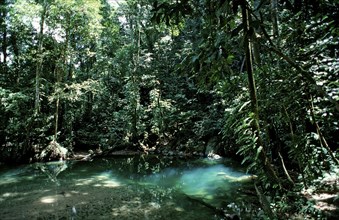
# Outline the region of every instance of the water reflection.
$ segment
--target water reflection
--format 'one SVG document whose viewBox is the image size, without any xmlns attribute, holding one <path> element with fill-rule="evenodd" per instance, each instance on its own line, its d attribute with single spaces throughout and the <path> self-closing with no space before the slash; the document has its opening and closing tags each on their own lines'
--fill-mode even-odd
<svg viewBox="0 0 339 220">
<path fill-rule="evenodd" d="M 189 195 L 200 196 L 204 197 L 206 196 L 210 196 L 215 194 L 217 189 L 222 189 L 226 191 L 232 188 L 230 184 L 218 175 L 218 173 L 223 172 L 233 176 L 240 176 L 245 174 L 233 171 L 229 168 L 228 168 L 223 165 L 214 165 L 207 168 L 199 168 L 185 172 L 180 179 L 179 183 L 180 183 L 184 192 Z"/>
<path fill-rule="evenodd" d="M 245 175 L 239 168 L 226 166 L 230 162 L 220 161 L 200 160 L 183 161 L 172 158 L 142 157 L 120 157 L 116 158 L 97 159 L 92 162 L 87 162 L 36 164 L 20 167 L 16 169 L 1 169 L 0 174 L 0 219 L 34 219 L 67 218 L 92 219 L 98 216 L 108 219 L 221 219 L 211 207 L 216 207 L 231 212 L 239 208 L 244 201 L 244 195 L 239 194 L 238 188 L 247 187 L 241 183 L 224 179 L 225 175 L 235 178 Z"/>
<path fill-rule="evenodd" d="M 36 163 L 32 165 L 35 169 L 38 169 L 42 171 L 50 180 L 58 185 L 60 185 L 59 181 L 58 181 L 57 177 L 60 173 L 68 168 L 67 162 L 65 161 L 54 161 L 56 162 L 40 163 Z"/>
</svg>

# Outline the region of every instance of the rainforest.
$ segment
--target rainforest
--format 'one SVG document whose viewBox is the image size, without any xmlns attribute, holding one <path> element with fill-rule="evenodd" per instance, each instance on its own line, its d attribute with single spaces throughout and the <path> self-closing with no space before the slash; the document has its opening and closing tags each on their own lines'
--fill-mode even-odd
<svg viewBox="0 0 339 220">
<path fill-rule="evenodd" d="M 339 47 L 339 9 L 338 0 L 45 0 L 0 0 L 0 219 L 331 219 L 337 219 L 339 215 Z"/>
</svg>

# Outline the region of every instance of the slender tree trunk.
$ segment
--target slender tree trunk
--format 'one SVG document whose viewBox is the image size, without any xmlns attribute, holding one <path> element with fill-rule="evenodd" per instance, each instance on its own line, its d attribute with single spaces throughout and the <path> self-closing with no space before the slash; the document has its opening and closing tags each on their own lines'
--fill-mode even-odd
<svg viewBox="0 0 339 220">
<path fill-rule="evenodd" d="M 277 15 L 278 9 L 278 1 L 276 0 L 271 0 L 271 15 L 273 26 L 273 34 L 276 38 L 277 37 L 279 36 L 278 21 L 278 13 Z"/>
<path fill-rule="evenodd" d="M 248 77 L 249 88 L 251 103 L 252 110 L 254 117 L 252 126 L 257 138 L 257 146 L 259 153 L 259 160 L 261 163 L 265 172 L 269 178 L 280 185 L 280 181 L 275 172 L 266 154 L 266 150 L 264 146 L 260 135 L 259 116 L 257 97 L 255 82 L 253 71 L 253 67 L 251 47 L 251 40 L 249 32 L 250 27 L 249 24 L 250 18 L 249 20 L 249 15 L 246 3 L 244 0 L 244 4 L 241 5 L 242 15 L 242 19 L 244 34 L 244 45 L 246 60 L 246 69 Z"/>
<path fill-rule="evenodd" d="M 136 53 L 133 57 L 133 67 L 134 65 L 132 72 L 132 92 L 133 94 L 131 106 L 132 110 L 132 126 L 131 130 L 132 134 L 132 140 L 133 144 L 136 144 L 138 137 L 138 130 L 137 126 L 138 122 L 138 102 L 139 102 L 137 97 L 139 92 L 138 89 L 137 80 L 137 76 L 140 63 L 140 53 L 141 39 L 141 35 L 139 13 L 140 13 L 138 8 L 136 6 L 135 11 L 136 15 L 135 22 L 135 26 L 133 26 L 133 20 L 132 16 L 129 17 L 130 27 L 132 31 L 133 29 L 133 39 L 134 43 L 136 46 Z"/>
<path fill-rule="evenodd" d="M 7 28 L 5 22 L 3 25 L 2 43 L 2 47 L 1 45 L 2 48 L 3 62 L 4 68 L 7 64 Z"/>
<path fill-rule="evenodd" d="M 2 51 L 2 62 L 0 58 L 0 69 L 2 73 L 3 74 L 5 75 L 7 71 L 7 26 L 5 20 L 6 20 L 7 8 L 6 2 L 5 0 L 1 0 L 0 3 L 1 10 L 0 13 L 0 31 L 1 33 L 2 31 L 1 53 Z"/>
<path fill-rule="evenodd" d="M 250 37 L 251 37 L 252 42 L 252 45 L 251 45 L 253 53 L 253 57 L 255 64 L 259 65 L 261 64 L 260 51 L 260 46 L 257 37 L 256 33 L 258 33 L 259 29 L 260 28 L 257 28 L 253 27 L 253 31 Z M 254 5 L 255 8 L 260 7 L 258 6 L 262 4 L 260 0 L 255 0 Z M 260 16 L 259 10 L 255 10 L 257 11 L 254 11 L 255 16 L 259 18 Z M 248 19 L 249 19 L 250 23 L 252 22 L 252 18 L 250 15 Z"/>
<path fill-rule="evenodd" d="M 55 123 L 54 138 L 54 142 L 57 142 L 58 125 L 59 117 L 59 106 L 60 102 L 59 93 L 57 96 L 56 104 L 55 119 Z"/>
<path fill-rule="evenodd" d="M 11 33 L 10 42 L 11 47 L 12 45 L 13 55 L 13 64 L 14 70 L 12 74 L 13 74 L 16 79 L 16 83 L 19 84 L 20 82 L 20 67 L 19 50 L 19 46 L 17 42 L 17 38 L 16 34 L 18 33 Z"/>
<path fill-rule="evenodd" d="M 61 84 L 68 70 L 67 67 L 66 69 L 69 56 L 68 51 L 69 46 L 70 30 L 70 16 L 68 13 L 66 17 L 67 22 L 67 26 L 65 32 L 65 41 L 63 51 L 61 57 L 60 64 L 60 68 L 57 68 L 56 75 L 56 86 L 55 88 L 57 97 L 56 102 L 55 121 L 54 141 L 57 141 L 58 126 L 59 122 L 60 106 L 60 102 Z"/>
<path fill-rule="evenodd" d="M 47 4 L 45 0 L 43 3 L 43 8 L 41 13 L 40 22 L 40 28 L 38 36 L 38 44 L 37 57 L 35 86 L 35 104 L 34 106 L 35 114 L 39 114 L 40 110 L 40 79 L 42 70 L 43 54 L 42 55 L 43 49 L 43 43 L 44 25 L 47 13 Z"/>
<path fill-rule="evenodd" d="M 137 78 L 136 80 L 137 75 L 137 71 L 139 66 L 140 52 L 140 38 L 141 36 L 140 29 L 138 26 L 137 43 L 137 52 L 136 56 L 135 67 L 133 73 L 133 83 L 134 93 L 134 98 L 133 115 L 133 125 L 132 132 L 133 140 L 134 142 L 137 138 L 137 130 L 138 114 L 137 110 L 138 106 L 137 93 L 138 93 L 137 82 Z"/>
</svg>

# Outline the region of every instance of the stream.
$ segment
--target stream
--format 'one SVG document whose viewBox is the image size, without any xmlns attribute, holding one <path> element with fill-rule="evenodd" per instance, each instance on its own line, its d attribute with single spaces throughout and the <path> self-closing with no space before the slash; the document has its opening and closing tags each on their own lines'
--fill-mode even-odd
<svg viewBox="0 0 339 220">
<path fill-rule="evenodd" d="M 0 165 L 0 220 L 15 219 L 137 219 L 195 219 L 229 219 L 235 215 L 243 219 L 253 219 L 255 214 L 258 210 L 258 199 L 253 195 L 245 192 L 253 192 L 253 184 L 237 180 L 247 176 L 246 172 L 234 161 L 226 159 L 212 160 L 206 158 L 190 159 L 189 160 L 142 155 L 142 156 L 99 158 L 89 162 L 77 161 L 38 163 L 13 167 Z"/>
</svg>

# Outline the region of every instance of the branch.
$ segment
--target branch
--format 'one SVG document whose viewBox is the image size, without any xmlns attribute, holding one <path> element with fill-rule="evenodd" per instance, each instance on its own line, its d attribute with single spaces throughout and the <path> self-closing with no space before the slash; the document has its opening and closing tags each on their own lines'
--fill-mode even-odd
<svg viewBox="0 0 339 220">
<path fill-rule="evenodd" d="M 284 171 L 286 176 L 287 176 L 287 178 L 290 182 L 290 184 L 291 182 L 293 186 L 294 184 L 294 183 L 289 174 L 285 166 L 283 158 L 280 153 L 279 151 L 278 154 L 281 161 L 282 165 Z"/>
</svg>

